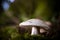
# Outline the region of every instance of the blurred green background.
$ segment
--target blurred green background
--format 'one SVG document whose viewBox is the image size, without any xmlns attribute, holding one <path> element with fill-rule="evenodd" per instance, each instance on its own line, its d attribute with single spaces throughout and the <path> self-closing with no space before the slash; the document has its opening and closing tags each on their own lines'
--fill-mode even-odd
<svg viewBox="0 0 60 40">
<path fill-rule="evenodd" d="M 31 37 L 28 33 L 23 35 L 20 35 L 18 31 L 17 27 L 20 27 L 18 26 L 20 22 L 33 18 L 40 18 L 45 21 L 49 21 L 53 23 L 53 24 L 57 22 L 57 20 L 59 20 L 58 16 L 59 18 L 59 6 L 57 5 L 59 5 L 59 1 L 57 0 L 1 0 L 0 5 L 1 3 L 0 12 L 0 36 L 1 40 L 36 40 L 34 39 L 38 40 L 42 39 L 41 40 L 45 39 L 49 40 L 49 38 L 47 38 L 40 36 L 33 36 Z M 57 1 L 58 3 L 56 3 Z M 57 24 L 56 23 L 56 25 L 57 25 Z M 55 26 L 55 28 L 56 28 L 56 27 Z M 28 37 L 28 35 L 29 35 L 29 36 Z M 41 38 L 40 39 L 40 37 L 41 37 Z"/>
</svg>

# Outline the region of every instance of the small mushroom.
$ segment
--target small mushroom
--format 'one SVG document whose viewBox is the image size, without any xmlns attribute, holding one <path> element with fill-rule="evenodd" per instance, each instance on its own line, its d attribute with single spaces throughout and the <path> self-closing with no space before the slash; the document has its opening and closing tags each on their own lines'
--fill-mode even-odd
<svg viewBox="0 0 60 40">
<path fill-rule="evenodd" d="M 47 31 L 42 28 L 40 28 L 40 32 L 41 34 L 46 32 Z"/>
<path fill-rule="evenodd" d="M 49 30 L 50 27 L 43 21 L 39 19 L 31 19 L 26 21 L 25 21 L 19 24 L 20 27 L 26 27 L 27 28 L 32 27 L 31 35 L 37 35 L 38 34 L 38 30 L 37 27 L 41 28 L 39 27 L 46 29 L 44 30 Z"/>
</svg>

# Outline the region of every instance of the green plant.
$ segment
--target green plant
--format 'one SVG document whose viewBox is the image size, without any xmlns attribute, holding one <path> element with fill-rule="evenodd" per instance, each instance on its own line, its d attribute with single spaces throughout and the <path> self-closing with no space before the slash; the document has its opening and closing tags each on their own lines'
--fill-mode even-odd
<svg viewBox="0 0 60 40">
<path fill-rule="evenodd" d="M 17 28 L 8 27 L 4 27 L 6 28 L 2 28 L 0 31 L 0 36 L 1 40 L 50 40 L 48 39 L 50 38 L 39 35 L 36 36 L 36 35 L 31 36 L 29 33 L 19 34 L 16 29 Z"/>
</svg>

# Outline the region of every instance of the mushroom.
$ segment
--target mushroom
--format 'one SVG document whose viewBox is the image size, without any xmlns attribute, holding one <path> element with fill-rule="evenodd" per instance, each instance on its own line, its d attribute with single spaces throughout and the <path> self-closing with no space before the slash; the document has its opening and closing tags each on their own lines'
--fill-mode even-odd
<svg viewBox="0 0 60 40">
<path fill-rule="evenodd" d="M 40 28 L 40 33 L 45 33 L 47 31 L 42 28 Z"/>
<path fill-rule="evenodd" d="M 37 35 L 38 33 L 38 29 L 36 28 L 42 28 L 46 30 L 49 30 L 50 27 L 43 21 L 39 19 L 32 19 L 25 21 L 19 24 L 20 27 L 26 27 L 27 28 L 32 27 L 31 35 Z"/>
</svg>

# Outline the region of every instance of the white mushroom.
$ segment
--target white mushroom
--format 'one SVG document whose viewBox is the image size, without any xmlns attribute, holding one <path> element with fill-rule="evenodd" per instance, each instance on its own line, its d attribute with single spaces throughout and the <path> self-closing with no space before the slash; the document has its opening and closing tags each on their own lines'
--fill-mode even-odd
<svg viewBox="0 0 60 40">
<path fill-rule="evenodd" d="M 40 31 L 40 33 L 45 33 L 47 31 L 41 28 Z"/>
<path fill-rule="evenodd" d="M 43 21 L 39 19 L 31 19 L 29 20 L 28 20 L 19 24 L 20 27 L 24 27 L 24 26 L 28 27 L 31 26 L 32 28 L 31 36 L 32 35 L 37 35 L 38 33 L 37 28 L 35 27 L 39 26 L 37 27 L 41 27 L 47 30 L 49 29 L 49 26 Z"/>
</svg>

